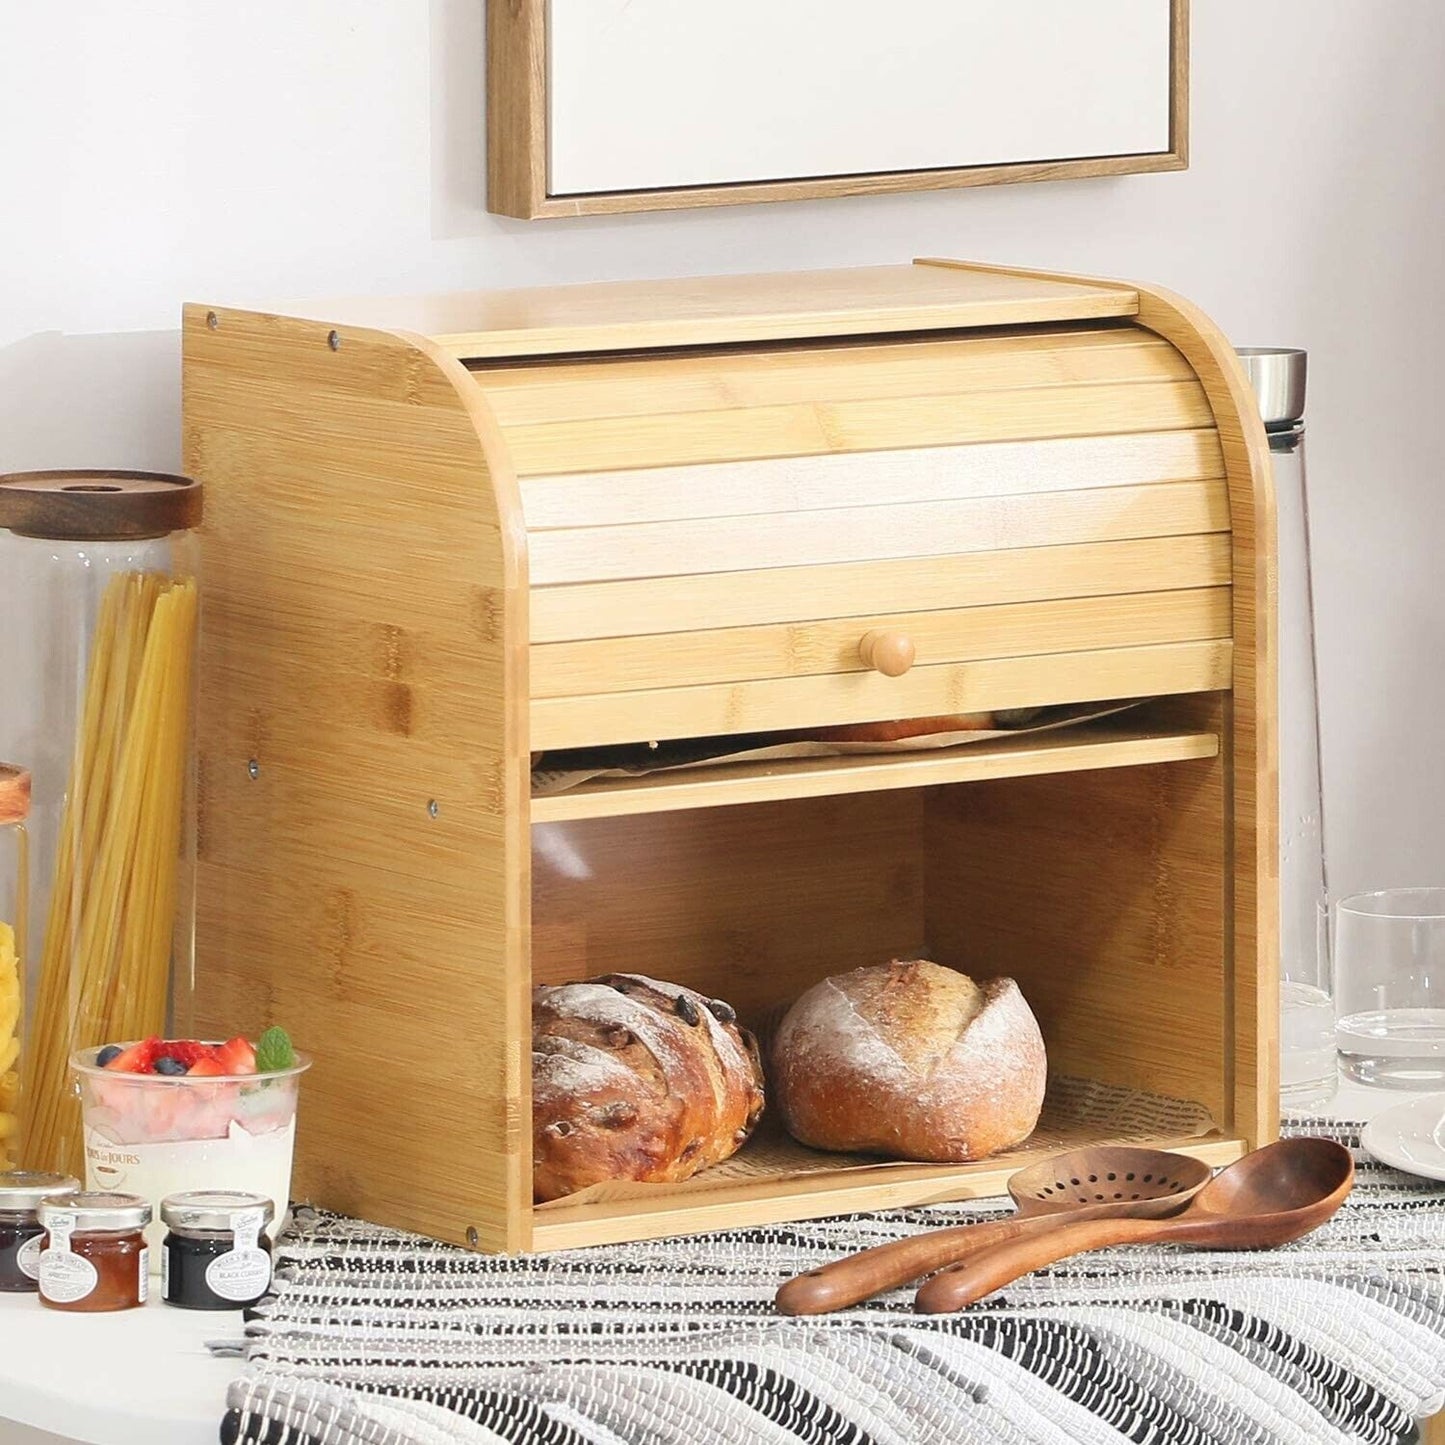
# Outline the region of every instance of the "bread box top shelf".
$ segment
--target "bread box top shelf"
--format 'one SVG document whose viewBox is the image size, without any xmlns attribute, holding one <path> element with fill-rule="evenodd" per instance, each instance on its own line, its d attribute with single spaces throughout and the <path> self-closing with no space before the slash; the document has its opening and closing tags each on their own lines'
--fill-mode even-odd
<svg viewBox="0 0 1445 1445">
<path fill-rule="evenodd" d="M 1035 733 L 932 752 L 872 753 L 771 762 L 737 763 L 591 781 L 566 792 L 532 797 L 531 821 L 537 823 L 630 815 L 1038 775 L 1168 763 L 1217 757 L 1220 740 L 1213 732 L 1168 729 L 1113 721 L 1051 732 Z"/>
<path fill-rule="evenodd" d="M 319 309 L 330 322 L 419 333 L 458 359 L 473 360 L 764 341 L 813 336 L 842 336 L 1011 325 L 1134 316 L 1139 310 L 1138 293 L 1129 287 L 1075 282 L 919 262 L 905 265 L 467 292 L 407 298 L 329 303 Z"/>
</svg>

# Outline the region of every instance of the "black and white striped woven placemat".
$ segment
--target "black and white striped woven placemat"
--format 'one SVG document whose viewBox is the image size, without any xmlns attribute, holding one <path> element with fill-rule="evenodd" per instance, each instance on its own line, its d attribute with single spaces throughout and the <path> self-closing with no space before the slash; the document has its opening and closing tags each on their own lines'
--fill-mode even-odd
<svg viewBox="0 0 1445 1445">
<path fill-rule="evenodd" d="M 837 1255 L 919 1230 L 1002 1213 L 1006 1200 L 933 1207 L 519 1259 L 484 1257 L 331 1215 L 313 1216 L 283 1243 L 275 1293 L 250 1315 L 244 1377 L 231 1387 L 221 1440 L 254 1445 L 486 1445 L 537 1441 L 553 1445 L 920 1445 L 1119 1445 L 1322 1445 L 1338 1441 L 1396 1442 L 1410 1438 L 1414 1420 L 1445 1405 L 1445 1189 L 1385 1169 L 1357 1153 L 1359 1182 L 1337 1219 L 1302 1242 L 1267 1254 L 1220 1254 L 1145 1247 L 1082 1257 L 1022 1280 L 993 1301 L 955 1316 L 916 1317 L 907 1290 L 833 1317 L 779 1319 L 769 1303 L 780 1280 Z M 1357 1126 L 1297 1126 L 1290 1132 L 1327 1132 L 1358 1150 Z"/>
</svg>

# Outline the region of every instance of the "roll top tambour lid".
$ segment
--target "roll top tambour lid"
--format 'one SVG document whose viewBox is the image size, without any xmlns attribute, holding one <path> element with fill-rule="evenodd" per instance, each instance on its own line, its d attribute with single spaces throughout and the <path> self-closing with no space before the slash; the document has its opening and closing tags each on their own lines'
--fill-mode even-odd
<svg viewBox="0 0 1445 1445">
<path fill-rule="evenodd" d="M 16 765 L 0 763 L 0 826 L 10 825 L 23 822 L 29 817 L 31 804 L 31 776 L 29 771 Z"/>
<path fill-rule="evenodd" d="M 35 538 L 84 541 L 137 540 L 159 537 L 197 527 L 202 517 L 202 485 L 196 479 L 174 474 L 101 469 L 36 471 L 0 475 L 0 529 Z"/>
</svg>

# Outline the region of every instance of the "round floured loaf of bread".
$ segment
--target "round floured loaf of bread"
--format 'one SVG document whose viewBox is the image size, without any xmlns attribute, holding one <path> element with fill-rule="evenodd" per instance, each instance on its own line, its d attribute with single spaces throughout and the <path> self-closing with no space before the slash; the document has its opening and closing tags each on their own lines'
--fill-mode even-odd
<svg viewBox="0 0 1445 1445">
<path fill-rule="evenodd" d="M 1035 1128 L 1042 1105 L 1046 1074 L 1045 1050 L 1037 1022 L 1013 979 L 997 978 L 978 984 L 964 974 L 929 961 L 895 961 L 827 978 L 801 996 L 782 1020 L 771 1049 L 773 1101 L 792 1135 L 806 1145 L 829 1150 L 874 1153 L 921 1161 L 958 1162 L 976 1159 L 1023 1141 Z"/>
<path fill-rule="evenodd" d="M 588 982 L 536 988 L 533 994 L 533 1182 L 536 1201 L 556 1199 L 607 1180 L 678 1182 L 732 1155 L 748 1138 L 764 1108 L 763 1074 L 755 1037 L 737 1024 L 732 1007 L 687 988 L 634 974 L 610 974 Z"/>
</svg>

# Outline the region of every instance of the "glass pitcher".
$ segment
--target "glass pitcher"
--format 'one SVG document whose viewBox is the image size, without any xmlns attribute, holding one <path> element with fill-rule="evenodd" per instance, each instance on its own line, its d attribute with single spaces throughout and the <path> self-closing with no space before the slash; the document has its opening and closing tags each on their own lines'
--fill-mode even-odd
<svg viewBox="0 0 1445 1445">
<path fill-rule="evenodd" d="M 1337 1076 L 1314 621 L 1304 422 L 1307 357 L 1303 350 L 1283 348 L 1244 348 L 1238 353 L 1256 395 L 1269 440 L 1276 497 L 1278 544 L 1278 656 L 1280 948 L 1281 975 L 1280 1054 L 1281 1104 L 1286 1109 L 1317 1106 L 1335 1095 Z"/>
</svg>

